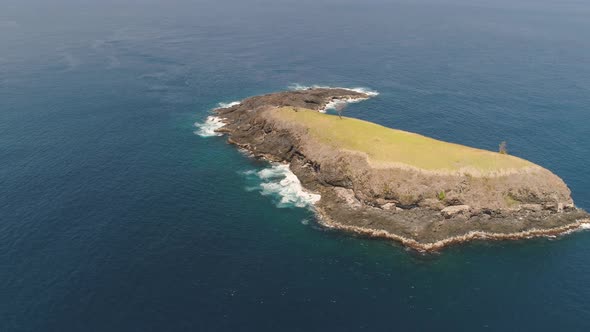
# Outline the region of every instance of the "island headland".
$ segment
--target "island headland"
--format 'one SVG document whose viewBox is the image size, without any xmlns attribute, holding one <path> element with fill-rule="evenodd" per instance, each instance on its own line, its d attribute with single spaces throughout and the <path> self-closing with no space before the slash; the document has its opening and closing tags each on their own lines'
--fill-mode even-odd
<svg viewBox="0 0 590 332">
<path fill-rule="evenodd" d="M 252 97 L 227 107 L 214 110 L 225 125 L 216 131 L 228 134 L 228 142 L 245 149 L 255 156 L 272 161 L 289 163 L 291 171 L 298 177 L 304 188 L 322 196 L 315 206 L 319 221 L 324 226 L 367 236 L 394 240 L 419 251 L 436 251 L 448 245 L 478 239 L 519 239 L 543 236 L 554 236 L 590 227 L 590 216 L 574 205 L 570 191 L 564 181 L 547 169 L 518 157 L 441 141 L 417 134 L 385 127 L 361 120 L 322 113 L 325 109 L 339 103 L 360 101 L 371 97 L 370 93 L 340 88 L 310 88 L 305 90 L 287 91 Z"/>
</svg>

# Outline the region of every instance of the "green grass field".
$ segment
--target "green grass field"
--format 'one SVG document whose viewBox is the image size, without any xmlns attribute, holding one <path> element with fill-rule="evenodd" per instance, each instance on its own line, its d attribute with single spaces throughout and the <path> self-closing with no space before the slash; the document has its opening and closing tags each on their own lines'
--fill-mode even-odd
<svg viewBox="0 0 590 332">
<path fill-rule="evenodd" d="M 296 112 L 291 108 L 286 107 L 279 110 L 281 119 L 302 124 L 308 128 L 308 133 L 320 141 L 331 145 L 335 148 L 363 152 L 369 156 L 369 161 L 377 166 L 381 164 L 394 163 L 399 163 L 426 170 L 441 171 L 456 171 L 462 169 L 472 169 L 485 174 L 502 170 L 512 170 L 535 165 L 525 160 L 512 156 L 441 141 L 413 133 L 389 128 L 369 122 L 357 119 L 344 117 L 341 120 L 338 116 L 320 113 L 315 111 L 300 109 Z"/>
</svg>

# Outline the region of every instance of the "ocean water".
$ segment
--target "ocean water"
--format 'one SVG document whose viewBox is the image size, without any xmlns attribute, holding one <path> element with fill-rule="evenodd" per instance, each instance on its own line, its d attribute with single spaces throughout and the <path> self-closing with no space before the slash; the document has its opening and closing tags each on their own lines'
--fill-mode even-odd
<svg viewBox="0 0 590 332">
<path fill-rule="evenodd" d="M 561 238 L 511 242 L 479 242 L 453 247 L 438 254 L 422 255 L 389 242 L 359 238 L 320 228 L 308 206 L 316 198 L 305 193 L 284 167 L 254 160 L 202 126 L 216 105 L 300 85 L 360 87 L 380 92 L 375 98 L 348 106 L 345 114 L 441 139 L 493 150 L 507 140 L 509 152 L 547 167 L 568 182 L 577 205 L 590 210 L 590 12 L 588 1 L 510 0 L 366 0 L 301 0 L 43 1 L 0 1 L 0 332 L 27 331 L 590 331 L 590 232 L 580 232 Z"/>
</svg>

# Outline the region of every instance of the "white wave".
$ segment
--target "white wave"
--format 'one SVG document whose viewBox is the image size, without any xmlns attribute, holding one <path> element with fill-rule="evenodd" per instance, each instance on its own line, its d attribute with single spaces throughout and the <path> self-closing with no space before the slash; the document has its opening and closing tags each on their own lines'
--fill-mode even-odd
<svg viewBox="0 0 590 332">
<path fill-rule="evenodd" d="M 580 225 L 580 229 L 590 229 L 590 223 L 583 223 Z"/>
<path fill-rule="evenodd" d="M 358 87 L 354 88 L 345 88 L 345 89 L 357 92 L 366 94 L 372 97 L 379 95 L 379 92 L 367 88 L 361 87 Z"/>
<path fill-rule="evenodd" d="M 272 195 L 278 197 L 277 207 L 289 207 L 293 206 L 300 207 L 311 207 L 320 200 L 321 196 L 307 191 L 302 187 L 300 181 L 293 172 L 289 169 L 289 165 L 283 164 L 274 164 L 270 167 L 257 172 L 257 177 L 263 181 L 260 185 L 260 191 L 262 195 Z"/>
<path fill-rule="evenodd" d="M 194 133 L 202 137 L 221 136 L 223 134 L 215 131 L 221 128 L 226 125 L 220 117 L 212 116 L 208 116 L 205 122 L 203 123 L 196 122 L 194 125 L 198 128 Z"/>
<path fill-rule="evenodd" d="M 267 168 L 257 172 L 258 177 L 263 180 L 270 180 L 280 178 L 284 178 L 289 171 L 290 173 L 290 170 L 287 165 L 283 164 L 275 164 L 271 166 L 273 167 Z"/>
<path fill-rule="evenodd" d="M 379 92 L 362 87 L 351 88 L 339 87 L 335 87 L 316 85 L 307 86 L 296 83 L 289 86 L 289 89 L 294 90 L 305 90 L 313 88 L 341 89 L 365 94 L 371 97 L 379 95 Z M 335 109 L 343 103 L 357 103 L 368 99 L 366 98 L 349 98 L 345 99 L 334 99 L 326 104 L 324 107 L 318 110 L 319 112 L 324 113 L 330 109 Z"/>
<path fill-rule="evenodd" d="M 318 85 L 314 85 L 308 86 L 296 83 L 294 84 L 289 85 L 289 89 L 294 90 L 305 90 L 315 88 L 341 89 L 362 93 L 366 94 L 372 97 L 379 95 L 379 92 L 363 87 L 345 88 L 347 87 L 335 87 Z"/>
<path fill-rule="evenodd" d="M 218 107 L 221 108 L 227 108 L 238 105 L 242 102 L 240 101 L 232 101 L 234 102 L 226 103 L 222 102 L 218 103 Z"/>
<path fill-rule="evenodd" d="M 332 109 L 337 109 L 338 106 L 342 104 L 357 103 L 368 99 L 366 98 L 350 98 L 346 99 L 334 99 L 326 104 L 324 107 L 319 109 L 318 111 L 324 114 L 327 110 Z"/>
</svg>

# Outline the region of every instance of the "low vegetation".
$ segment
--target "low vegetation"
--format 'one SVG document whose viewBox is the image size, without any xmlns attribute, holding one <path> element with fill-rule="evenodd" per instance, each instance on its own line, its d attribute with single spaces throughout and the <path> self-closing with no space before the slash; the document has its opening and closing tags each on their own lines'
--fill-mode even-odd
<svg viewBox="0 0 590 332">
<path fill-rule="evenodd" d="M 485 173 L 517 169 L 535 165 L 525 160 L 505 154 L 463 146 L 434 139 L 413 133 L 389 128 L 362 120 L 334 115 L 324 114 L 309 110 L 300 109 L 295 113 L 291 107 L 285 107 L 279 110 L 280 117 L 287 121 L 300 124 L 306 127 L 309 134 L 313 137 L 336 148 L 367 153 L 370 163 L 387 165 L 388 163 L 403 164 L 422 169 L 440 171 L 475 170 L 481 173 Z"/>
<path fill-rule="evenodd" d="M 499 145 L 499 153 L 502 154 L 508 154 L 507 145 L 508 144 L 504 141 L 502 141 Z"/>
</svg>

